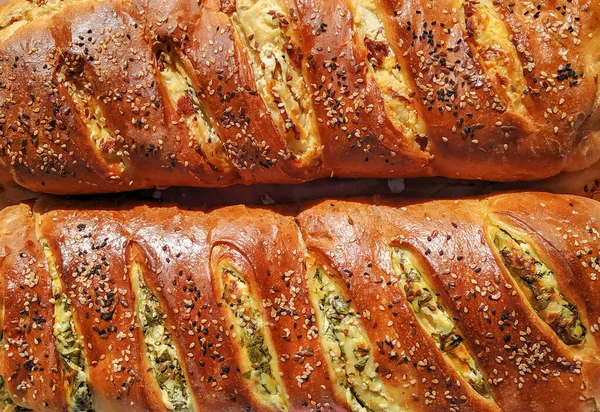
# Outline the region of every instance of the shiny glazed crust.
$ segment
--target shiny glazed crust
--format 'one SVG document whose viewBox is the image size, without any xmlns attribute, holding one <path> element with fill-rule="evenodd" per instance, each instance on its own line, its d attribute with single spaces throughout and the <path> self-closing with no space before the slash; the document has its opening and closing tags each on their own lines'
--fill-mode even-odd
<svg viewBox="0 0 600 412">
<path fill-rule="evenodd" d="M 506 181 L 538 179 L 587 167 L 600 158 L 599 117 L 600 12 L 597 0 L 518 2 L 485 0 L 395 1 L 351 0 L 115 0 L 13 0 L 0 7 L 0 162 L 18 184 L 39 192 L 62 194 L 109 192 L 168 186 L 224 186 L 236 183 L 292 183 L 324 177 L 405 177 L 428 176 Z"/>
<path fill-rule="evenodd" d="M 485 198 L 411 203 L 382 199 L 359 201 L 325 200 L 299 211 L 235 206 L 203 211 L 160 205 L 78 203 L 48 198 L 2 210 L 0 301 L 0 378 L 0 399 L 5 409 L 68 410 L 319 410 L 394 411 L 598 410 L 600 387 L 598 340 L 600 313 L 598 274 L 600 205 L 595 201 L 574 196 L 517 192 Z M 82 354 L 74 361 L 64 348 L 65 330 L 76 331 L 69 347 Z M 68 360 L 83 371 L 78 381 Z"/>
</svg>

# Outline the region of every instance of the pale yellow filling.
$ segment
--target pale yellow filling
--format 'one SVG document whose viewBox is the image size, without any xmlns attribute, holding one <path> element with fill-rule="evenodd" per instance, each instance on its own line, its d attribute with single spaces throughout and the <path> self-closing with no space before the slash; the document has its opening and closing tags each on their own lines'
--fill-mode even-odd
<svg viewBox="0 0 600 412">
<path fill-rule="evenodd" d="M 191 395 L 180 363 L 178 353 L 166 324 L 166 316 L 162 311 L 158 299 L 144 281 L 142 266 L 136 263 L 132 263 L 130 271 L 132 284 L 136 299 L 136 314 L 142 328 L 147 355 L 153 375 L 161 390 L 163 403 L 168 410 L 179 412 L 188 412 L 194 410 L 191 399 Z"/>
<path fill-rule="evenodd" d="M 40 5 L 35 4 L 29 1 L 24 1 L 14 0 L 4 7 L 0 12 L 0 43 L 13 35 L 17 30 L 33 20 L 51 16 L 55 14 L 65 5 L 73 2 L 77 0 L 48 0 Z"/>
<path fill-rule="evenodd" d="M 473 358 L 462 341 L 462 336 L 458 333 L 450 315 L 444 310 L 424 278 L 421 271 L 416 267 L 408 251 L 398 248 L 392 248 L 392 262 L 394 270 L 401 288 L 404 292 L 421 326 L 434 340 L 452 367 L 483 396 L 489 397 L 490 393 L 485 379 Z"/>
<path fill-rule="evenodd" d="M 88 412 L 92 407 L 92 396 L 89 385 L 89 378 L 86 357 L 81 338 L 77 331 L 69 299 L 63 290 L 62 282 L 56 268 L 55 261 L 47 241 L 39 237 L 39 241 L 42 246 L 51 280 L 51 286 L 53 297 L 52 302 L 54 306 L 54 328 L 53 333 L 57 350 L 61 357 L 66 372 L 72 376 L 67 387 L 67 395 L 69 410 L 73 412 Z"/>
<path fill-rule="evenodd" d="M 117 173 L 121 173 L 125 172 L 124 152 L 119 149 L 120 140 L 109 130 L 106 117 L 100 103 L 94 95 L 91 85 L 80 79 L 78 73 L 67 75 L 68 70 L 64 65 L 60 67 L 57 77 L 57 80 L 65 85 L 67 91 L 88 131 L 90 139 L 93 143 L 97 153 L 103 159 L 110 165 L 114 167 Z"/>
<path fill-rule="evenodd" d="M 210 117 L 204 110 L 184 65 L 180 58 L 174 53 L 160 52 L 159 57 L 159 75 L 173 105 L 178 109 L 178 113 L 188 130 L 191 138 L 198 144 L 210 163 L 220 170 L 228 170 L 230 166 L 224 153 L 223 145 Z M 181 110 L 180 104 L 184 100 L 186 106 L 190 106 L 191 110 Z"/>
<path fill-rule="evenodd" d="M 512 42 L 512 33 L 497 11 L 492 0 L 480 0 L 476 2 L 471 2 L 466 7 L 464 0 L 459 0 L 462 6 L 458 8 L 461 22 L 465 33 L 472 33 L 474 42 L 479 56 L 479 61 L 488 77 L 497 80 L 503 87 L 509 100 L 509 106 L 511 110 L 526 115 L 527 109 L 523 103 L 524 91 L 529 89 L 523 73 L 524 69 L 515 46 Z M 473 12 L 471 17 L 466 15 L 465 7 L 471 8 Z"/>
<path fill-rule="evenodd" d="M 288 149 L 298 160 L 311 159 L 319 149 L 318 124 L 312 104 L 312 99 L 299 68 L 295 67 L 287 52 L 292 40 L 292 34 L 289 26 L 290 18 L 278 0 L 236 0 L 236 10 L 232 19 L 251 60 L 257 90 L 264 101 L 273 120 L 286 140 Z"/>
<path fill-rule="evenodd" d="M 344 299 L 340 290 L 333 280 L 322 268 L 318 268 L 309 280 L 310 297 L 316 310 L 316 315 L 323 347 L 328 355 L 331 367 L 337 378 L 336 384 L 345 397 L 352 410 L 357 412 L 384 411 L 400 411 L 401 409 L 389 394 L 381 378 L 377 372 L 377 368 L 368 336 L 361 323 L 354 308 Z"/>
<path fill-rule="evenodd" d="M 390 45 L 386 36 L 383 20 L 378 15 L 381 11 L 375 2 L 368 0 L 352 0 L 354 24 L 356 31 L 357 41 L 369 49 L 368 44 L 378 43 L 384 51 L 377 53 L 378 58 L 371 57 L 369 67 L 381 91 L 384 101 L 386 112 L 396 127 L 403 132 L 405 136 L 413 139 L 420 135 L 426 135 L 426 128 L 416 109 L 412 99 L 414 93 L 410 85 L 410 81 L 406 73 L 407 68 L 402 68 L 398 59 Z"/>
<path fill-rule="evenodd" d="M 262 403 L 280 411 L 285 411 L 289 409 L 287 398 L 281 379 L 276 359 L 271 352 L 270 338 L 260 308 L 260 303 L 253 298 L 248 284 L 241 274 L 236 270 L 232 262 L 223 261 L 218 264 L 218 279 L 222 286 L 222 298 L 229 309 L 230 318 L 234 326 L 236 340 L 242 348 L 240 362 L 240 367 L 243 375 L 247 380 L 252 388 L 253 392 Z"/>
</svg>

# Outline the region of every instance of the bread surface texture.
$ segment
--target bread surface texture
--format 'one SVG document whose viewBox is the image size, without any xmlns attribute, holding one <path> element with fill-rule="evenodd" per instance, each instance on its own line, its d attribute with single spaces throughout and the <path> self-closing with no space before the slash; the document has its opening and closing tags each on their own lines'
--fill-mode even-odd
<svg viewBox="0 0 600 412">
<path fill-rule="evenodd" d="M 591 199 L 538 193 L 515 193 L 477 199 L 404 202 L 383 199 L 346 201 L 326 200 L 298 210 L 235 206 L 202 211 L 157 204 L 86 203 L 45 198 L 34 203 L 9 207 L 0 212 L 0 404 L 5 411 L 23 410 L 258 411 L 431 411 L 598 410 L 600 395 L 600 357 L 598 347 L 600 312 L 598 275 L 600 205 Z"/>
<path fill-rule="evenodd" d="M 594 0 L 521 2 L 486 0 L 392 1 L 372 0 L 11 0 L 0 7 L 0 167 L 20 185 L 39 192 L 61 194 L 115 192 L 154 187 L 183 186 L 215 187 L 241 183 L 295 183 L 323 177 L 411 177 L 434 176 L 501 181 L 533 180 L 582 169 L 600 160 L 600 4 Z"/>
</svg>

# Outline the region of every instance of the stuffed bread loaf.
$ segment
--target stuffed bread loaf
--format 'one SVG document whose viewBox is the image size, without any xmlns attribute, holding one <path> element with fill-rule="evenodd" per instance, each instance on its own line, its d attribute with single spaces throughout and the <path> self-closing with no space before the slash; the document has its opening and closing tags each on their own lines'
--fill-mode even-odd
<svg viewBox="0 0 600 412">
<path fill-rule="evenodd" d="M 455 178 L 512 181 L 544 178 L 565 170 L 580 170 L 600 159 L 599 125 L 600 3 L 593 0 L 522 2 L 486 0 L 387 1 L 379 0 L 11 0 L 0 11 L 0 161 L 18 183 L 34 191 L 61 194 L 121 191 L 158 186 L 223 186 L 238 183 L 292 183 L 327 176 L 354 177 L 406 177 L 435 175 Z"/>
<path fill-rule="evenodd" d="M 235 206 L 203 212 L 163 206 L 74 203 L 44 199 L 32 206 L 23 204 L 0 211 L 0 337 L 0 402 L 6 410 L 166 410 L 401 411 L 598 410 L 600 395 L 598 332 L 600 327 L 599 234 L 600 204 L 585 198 L 521 192 L 478 199 L 413 203 L 326 200 L 296 214 L 291 211 Z"/>
</svg>

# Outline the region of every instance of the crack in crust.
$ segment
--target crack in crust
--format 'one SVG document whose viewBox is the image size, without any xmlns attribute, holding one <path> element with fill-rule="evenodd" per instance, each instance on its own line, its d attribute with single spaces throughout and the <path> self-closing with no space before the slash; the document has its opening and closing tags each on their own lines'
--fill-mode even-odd
<svg viewBox="0 0 600 412">
<path fill-rule="evenodd" d="M 231 14 L 234 25 L 242 40 L 252 64 L 257 91 L 263 99 L 273 120 L 287 143 L 287 148 L 296 160 L 306 165 L 310 165 L 319 151 L 317 120 L 314 111 L 310 94 L 304 80 L 298 59 L 293 31 L 291 27 L 291 19 L 278 0 L 235 0 L 235 12 Z"/>
<path fill-rule="evenodd" d="M 392 265 L 407 299 L 421 325 L 432 337 L 449 362 L 478 393 L 487 398 L 491 398 L 491 392 L 486 380 L 475 359 L 469 352 L 463 341 L 463 337 L 457 329 L 448 313 L 441 305 L 436 295 L 426 281 L 421 270 L 417 269 L 409 251 L 399 248 L 392 248 Z"/>
<path fill-rule="evenodd" d="M 193 411 L 190 392 L 182 367 L 179 361 L 179 356 L 173 341 L 171 332 L 166 323 L 166 316 L 161 309 L 161 305 L 155 294 L 144 280 L 143 265 L 133 261 L 130 265 L 130 276 L 136 298 L 136 314 L 143 331 L 146 350 L 146 354 L 150 363 L 153 375 L 162 392 L 163 403 L 168 410 L 179 412 L 186 412 Z"/>
<path fill-rule="evenodd" d="M 387 113 L 396 127 L 406 136 L 413 141 L 424 151 L 428 145 L 426 128 L 422 118 L 419 113 L 414 100 L 415 93 L 412 87 L 407 68 L 403 63 L 401 56 L 397 56 L 390 46 L 384 22 L 375 3 L 368 0 L 353 0 L 352 2 L 356 41 L 360 46 L 361 42 L 367 50 L 367 56 L 369 63 L 369 70 L 380 88 Z"/>
<path fill-rule="evenodd" d="M 68 296 L 63 289 L 62 282 L 56 266 L 54 257 L 46 240 L 38 234 L 38 240 L 43 250 L 48 270 L 51 276 L 53 299 L 50 303 L 54 304 L 54 337 L 56 347 L 61 357 L 64 369 L 68 378 L 68 389 L 67 393 L 70 410 L 74 412 L 87 412 L 93 410 L 93 396 L 89 385 L 88 368 L 81 335 L 77 330 L 75 319 Z"/>
<path fill-rule="evenodd" d="M 63 6 L 76 0 L 15 0 L 7 3 L 4 8 L 0 8 L 0 43 L 15 34 L 18 30 L 36 19 L 40 19 L 53 16 L 61 10 Z"/>
<path fill-rule="evenodd" d="M 284 10 L 278 0 L 236 0 L 235 11 L 231 16 L 234 26 L 246 48 L 248 56 L 252 62 L 256 89 L 264 101 L 273 120 L 287 144 L 287 149 L 296 160 L 305 166 L 313 164 L 319 151 L 317 120 L 314 111 L 310 94 L 304 80 L 300 63 L 294 55 L 296 48 L 294 34 L 290 25 L 291 18 Z"/>
<path fill-rule="evenodd" d="M 231 172 L 231 165 L 224 153 L 225 149 L 210 116 L 206 112 L 199 97 L 187 67 L 181 58 L 170 44 L 163 45 L 156 51 L 159 77 L 165 88 L 172 103 L 180 117 L 180 121 L 184 123 L 189 133 L 191 140 L 196 142 L 196 151 L 203 154 L 215 169 L 226 172 Z"/>
<path fill-rule="evenodd" d="M 486 73 L 486 77 L 492 84 L 494 90 L 502 90 L 506 94 L 500 99 L 506 102 L 506 107 L 499 101 L 498 109 L 502 111 L 509 109 L 525 117 L 530 117 L 523 99 L 530 90 L 523 74 L 525 69 L 522 64 L 517 50 L 512 41 L 513 35 L 509 28 L 496 10 L 497 5 L 491 0 L 460 0 L 460 6 L 461 24 L 466 35 L 466 39 L 472 44 L 481 65 Z"/>
<path fill-rule="evenodd" d="M 506 229 L 495 227 L 493 231 L 493 241 L 505 266 L 521 287 L 521 289 L 527 296 L 536 313 L 550 326 L 563 342 L 569 345 L 577 345 L 584 342 L 586 335 L 586 330 L 580 318 L 576 306 L 569 302 L 561 292 L 554 273 L 539 257 L 530 243 L 518 239 Z"/>
<path fill-rule="evenodd" d="M 89 138 L 92 142 L 98 156 L 103 159 L 113 172 L 112 178 L 118 178 L 126 172 L 126 157 L 130 154 L 125 150 L 119 149 L 124 141 L 123 136 L 115 136 L 108 124 L 105 112 L 102 103 L 94 92 L 92 85 L 86 78 L 81 58 L 75 56 L 73 59 L 65 58 L 63 63 L 59 64 L 57 71 L 57 82 L 64 85 L 80 117 L 88 130 Z"/>
<path fill-rule="evenodd" d="M 309 286 L 311 290 L 311 299 L 315 308 L 320 331 L 320 339 L 329 356 L 330 368 L 338 379 L 337 385 L 341 388 L 350 407 L 354 412 L 400 411 L 401 409 L 390 395 L 381 377 L 377 371 L 377 367 L 373 357 L 373 349 L 359 317 L 349 300 L 345 299 L 334 278 L 323 267 L 317 266 L 309 280 Z"/>
<path fill-rule="evenodd" d="M 213 276 L 221 289 L 221 299 L 226 305 L 229 319 L 233 328 L 234 337 L 238 340 L 241 356 L 241 371 L 255 395 L 264 405 L 279 411 L 287 411 L 289 407 L 287 397 L 281 379 L 271 340 L 268 334 L 267 322 L 263 315 L 260 304 L 251 292 L 251 286 L 243 274 L 238 271 L 234 262 L 226 257 L 215 263 Z M 216 246 L 220 249 L 226 248 L 223 246 Z"/>
</svg>

